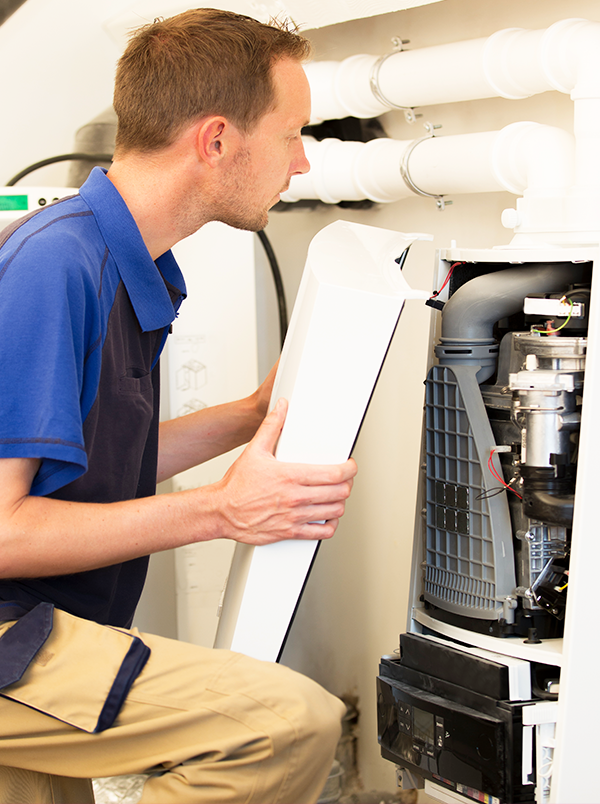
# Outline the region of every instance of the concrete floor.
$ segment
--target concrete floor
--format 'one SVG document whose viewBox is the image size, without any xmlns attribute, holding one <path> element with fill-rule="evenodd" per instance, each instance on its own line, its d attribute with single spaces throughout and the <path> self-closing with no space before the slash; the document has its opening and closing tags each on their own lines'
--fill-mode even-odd
<svg viewBox="0 0 600 804">
<path fill-rule="evenodd" d="M 93 780 L 96 804 L 138 804 L 142 792 L 145 776 L 125 776 Z M 340 804 L 415 804 L 417 797 L 416 791 L 411 790 L 391 793 L 378 791 L 364 791 L 345 794 L 338 798 L 333 798 L 325 796 L 319 800 L 323 802 L 332 802 L 336 801 Z"/>
</svg>

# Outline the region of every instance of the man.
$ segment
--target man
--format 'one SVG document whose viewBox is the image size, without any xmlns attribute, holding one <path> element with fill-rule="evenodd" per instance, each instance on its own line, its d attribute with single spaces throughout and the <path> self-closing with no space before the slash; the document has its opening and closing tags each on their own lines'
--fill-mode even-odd
<svg viewBox="0 0 600 804">
<path fill-rule="evenodd" d="M 145 785 L 142 802 L 288 802 L 316 801 L 329 771 L 340 729 L 341 703 L 312 682 L 286 668 L 143 634 L 142 643 L 129 630 L 144 579 L 148 553 L 222 537 L 258 546 L 284 539 L 321 539 L 333 536 L 356 470 L 353 460 L 338 466 L 282 465 L 272 456 L 287 410 L 283 399 L 265 419 L 274 374 L 249 398 L 158 425 L 158 357 L 186 288 L 169 248 L 211 220 L 258 231 L 293 174 L 308 171 L 299 132 L 309 119 L 309 91 L 302 67 L 309 46 L 298 34 L 227 12 L 199 9 L 145 27 L 131 41 L 118 65 L 114 103 L 119 122 L 114 162 L 106 175 L 97 167 L 75 197 L 58 202 L 0 235 L 0 367 L 3 390 L 0 401 L 0 622 L 0 764 L 78 778 L 156 771 Z M 250 444 L 218 484 L 174 494 L 154 496 L 155 483 L 250 440 Z"/>
</svg>

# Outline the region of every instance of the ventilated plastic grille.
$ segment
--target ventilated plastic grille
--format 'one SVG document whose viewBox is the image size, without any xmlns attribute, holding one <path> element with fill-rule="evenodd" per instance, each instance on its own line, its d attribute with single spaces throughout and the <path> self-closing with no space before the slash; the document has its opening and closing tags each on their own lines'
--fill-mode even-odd
<svg viewBox="0 0 600 804">
<path fill-rule="evenodd" d="M 454 611 L 461 606 L 468 617 L 469 610 L 488 611 L 492 614 L 496 608 L 494 558 L 490 516 L 482 481 L 482 473 L 473 435 L 454 372 L 448 367 L 436 366 L 431 371 L 426 384 L 426 554 L 425 587 L 426 599 L 444 608 L 444 602 Z"/>
</svg>

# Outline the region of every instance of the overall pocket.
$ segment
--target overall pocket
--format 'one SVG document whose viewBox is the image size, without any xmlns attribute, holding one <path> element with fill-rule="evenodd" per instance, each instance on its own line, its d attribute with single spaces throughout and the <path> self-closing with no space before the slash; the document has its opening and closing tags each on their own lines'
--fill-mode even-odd
<svg viewBox="0 0 600 804">
<path fill-rule="evenodd" d="M 41 603 L 13 624 L 4 624 L 5 633 L 0 637 L 0 686 L 4 682 L 0 695 L 24 704 L 89 733 L 100 732 L 111 726 L 119 712 L 133 683 L 149 658 L 150 650 L 138 637 L 124 631 L 73 616 L 46 603 Z M 49 609 L 51 616 L 50 630 L 37 649 L 30 637 L 36 620 L 47 629 Z M 16 656 L 20 651 L 13 647 L 26 645 L 20 661 Z M 19 674 L 18 680 L 13 680 Z"/>
</svg>

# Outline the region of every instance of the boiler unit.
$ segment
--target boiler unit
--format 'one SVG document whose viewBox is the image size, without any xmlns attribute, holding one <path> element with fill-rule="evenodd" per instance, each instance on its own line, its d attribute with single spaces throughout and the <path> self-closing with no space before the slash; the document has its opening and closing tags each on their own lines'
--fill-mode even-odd
<svg viewBox="0 0 600 804">
<path fill-rule="evenodd" d="M 591 273 L 597 250 L 583 247 L 520 249 L 510 247 L 483 251 L 451 249 L 440 252 L 439 277 L 444 293 L 434 293 L 428 303 L 440 311 L 433 327 L 440 330 L 434 350 L 435 359 L 426 378 L 422 454 L 408 632 L 401 636 L 399 652 L 382 658 L 378 680 L 378 727 L 382 755 L 398 765 L 404 787 L 425 786 L 431 795 L 443 801 L 530 802 L 562 801 L 552 791 L 563 655 L 572 556 L 590 536 L 592 500 L 583 484 L 581 458 L 587 463 L 594 425 L 592 398 L 586 394 L 586 376 L 592 377 L 593 342 L 587 340 L 594 327 Z"/>
</svg>

